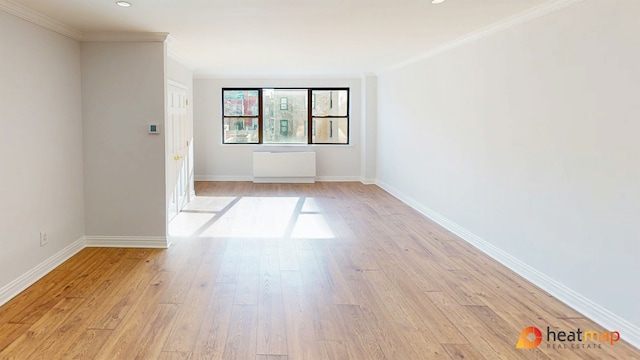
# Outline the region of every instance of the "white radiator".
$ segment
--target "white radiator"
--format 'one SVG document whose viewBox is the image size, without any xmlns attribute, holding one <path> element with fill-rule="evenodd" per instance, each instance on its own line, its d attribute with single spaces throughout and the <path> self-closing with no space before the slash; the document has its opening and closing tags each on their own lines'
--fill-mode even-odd
<svg viewBox="0 0 640 360">
<path fill-rule="evenodd" d="M 253 152 L 253 183 L 314 183 L 316 174 L 316 156 L 315 152 Z"/>
</svg>

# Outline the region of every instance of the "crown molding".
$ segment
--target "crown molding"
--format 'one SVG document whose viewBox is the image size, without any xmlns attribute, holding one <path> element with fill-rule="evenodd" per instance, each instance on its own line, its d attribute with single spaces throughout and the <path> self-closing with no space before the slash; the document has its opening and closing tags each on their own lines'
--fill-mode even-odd
<svg viewBox="0 0 640 360">
<path fill-rule="evenodd" d="M 190 69 L 192 71 L 193 71 L 195 67 L 187 60 L 183 57 L 177 52 L 169 45 L 167 51 L 167 56 L 172 59 L 176 61 Z"/>
<path fill-rule="evenodd" d="M 354 73 L 350 72 L 338 73 L 328 73 L 324 74 L 320 73 L 304 74 L 292 74 L 277 72 L 270 74 L 249 72 L 245 73 L 237 73 L 228 71 L 217 73 L 207 73 L 209 72 L 200 73 L 197 68 L 194 72 L 194 80 L 252 80 L 258 82 L 262 81 L 285 80 L 298 80 L 302 79 L 307 80 L 327 80 L 348 81 L 355 80 L 359 81 L 362 77 L 362 73 Z"/>
<path fill-rule="evenodd" d="M 74 40 L 80 41 L 83 35 L 82 32 L 76 29 L 50 18 L 24 6 L 7 0 L 0 0 L 0 10 L 29 22 L 47 29 Z"/>
<path fill-rule="evenodd" d="M 164 42 L 169 38 L 169 33 L 163 32 L 87 32 L 89 33 L 84 33 L 81 39 L 82 42 Z"/>
<path fill-rule="evenodd" d="M 466 35 L 456 40 L 434 48 L 428 51 L 393 65 L 378 72 L 378 74 L 382 74 L 399 69 L 422 60 L 426 59 L 482 38 L 537 19 L 562 10 L 575 5 L 582 4 L 585 0 L 551 0 L 546 3 L 519 14 L 513 16 Z"/>
</svg>

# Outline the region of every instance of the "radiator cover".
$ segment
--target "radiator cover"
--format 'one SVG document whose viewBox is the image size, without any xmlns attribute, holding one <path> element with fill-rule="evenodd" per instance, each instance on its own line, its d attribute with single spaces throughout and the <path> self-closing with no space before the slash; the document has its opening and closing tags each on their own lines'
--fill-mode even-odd
<svg viewBox="0 0 640 360">
<path fill-rule="evenodd" d="M 253 183 L 314 183 L 316 174 L 316 152 L 253 152 Z"/>
</svg>

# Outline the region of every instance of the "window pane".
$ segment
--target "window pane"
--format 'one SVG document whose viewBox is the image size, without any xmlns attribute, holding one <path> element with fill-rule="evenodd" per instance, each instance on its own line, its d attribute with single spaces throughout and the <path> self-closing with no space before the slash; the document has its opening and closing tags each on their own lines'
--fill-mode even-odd
<svg viewBox="0 0 640 360">
<path fill-rule="evenodd" d="M 258 118 L 224 118 L 224 143 L 259 143 L 258 132 Z"/>
<path fill-rule="evenodd" d="M 259 108 L 259 103 L 258 90 L 223 90 L 224 116 L 258 116 Z"/>
<path fill-rule="evenodd" d="M 307 143 L 307 120 L 308 116 L 307 103 L 308 94 L 307 90 L 291 89 L 263 89 L 263 143 Z"/>
<path fill-rule="evenodd" d="M 348 118 L 314 118 L 312 121 L 312 143 L 325 143 L 348 144 Z"/>
<path fill-rule="evenodd" d="M 347 116 L 348 106 L 348 90 L 314 90 L 312 93 L 312 116 Z"/>
</svg>

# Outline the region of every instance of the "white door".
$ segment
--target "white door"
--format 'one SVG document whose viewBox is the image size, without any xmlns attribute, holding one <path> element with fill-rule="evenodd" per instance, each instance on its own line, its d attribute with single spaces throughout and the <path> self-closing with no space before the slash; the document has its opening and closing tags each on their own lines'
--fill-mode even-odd
<svg viewBox="0 0 640 360">
<path fill-rule="evenodd" d="M 173 188 L 173 192 L 169 204 L 168 215 L 170 220 L 187 205 L 189 192 L 188 171 L 188 157 L 189 135 L 187 117 L 187 88 L 171 82 L 168 86 L 168 114 L 169 120 L 167 132 L 169 151 L 168 168 L 169 183 Z"/>
</svg>

